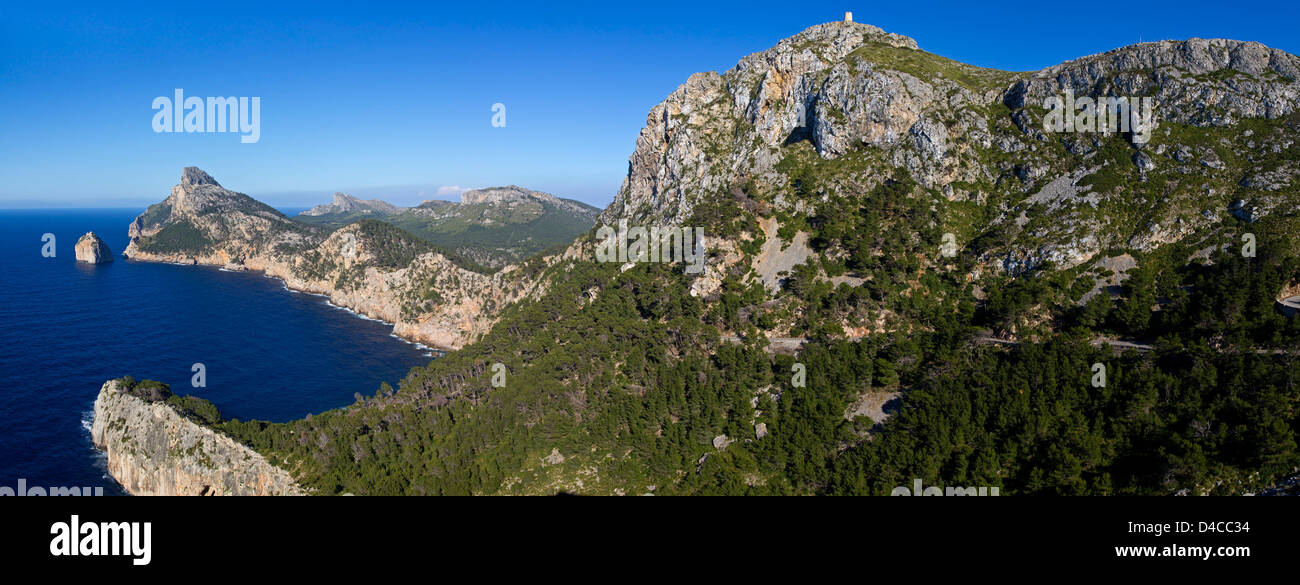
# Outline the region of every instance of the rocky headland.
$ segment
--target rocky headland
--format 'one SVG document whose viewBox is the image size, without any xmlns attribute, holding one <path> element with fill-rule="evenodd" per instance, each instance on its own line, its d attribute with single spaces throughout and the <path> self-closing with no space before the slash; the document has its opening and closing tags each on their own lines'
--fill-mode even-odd
<svg viewBox="0 0 1300 585">
<path fill-rule="evenodd" d="M 520 277 L 518 266 L 508 266 L 490 275 L 464 268 L 424 242 L 395 227 L 369 219 L 335 229 L 298 223 L 251 197 L 225 189 L 215 179 L 195 167 L 188 167 L 165 200 L 150 207 L 129 225 L 130 242 L 123 255 L 132 260 L 207 265 L 259 271 L 282 280 L 291 289 L 324 295 L 335 305 L 393 324 L 395 335 L 442 349 L 457 349 L 486 332 L 504 306 L 535 293 L 533 279 Z"/>
<path fill-rule="evenodd" d="M 132 392 L 124 380 L 111 380 L 104 383 L 94 404 L 94 418 L 91 431 L 93 444 L 106 453 L 108 471 L 131 495 L 306 495 L 288 472 L 269 463 L 264 457 L 229 437 L 184 416 L 158 393 Z"/>
</svg>

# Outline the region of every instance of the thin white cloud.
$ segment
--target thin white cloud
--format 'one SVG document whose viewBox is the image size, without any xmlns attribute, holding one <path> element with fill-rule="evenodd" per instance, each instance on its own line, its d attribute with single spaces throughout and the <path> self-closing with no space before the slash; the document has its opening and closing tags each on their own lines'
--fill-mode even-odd
<svg viewBox="0 0 1300 585">
<path fill-rule="evenodd" d="M 462 188 L 454 185 L 437 187 L 436 196 L 458 196 L 467 189 Z"/>
</svg>

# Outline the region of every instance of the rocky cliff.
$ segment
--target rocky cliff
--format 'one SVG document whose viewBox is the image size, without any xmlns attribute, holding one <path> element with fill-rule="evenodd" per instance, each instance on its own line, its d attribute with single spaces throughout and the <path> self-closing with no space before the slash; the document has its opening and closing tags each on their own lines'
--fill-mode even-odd
<svg viewBox="0 0 1300 585">
<path fill-rule="evenodd" d="M 93 232 L 88 232 L 78 239 L 74 248 L 76 260 L 82 262 L 93 264 L 109 263 L 113 261 L 112 254 L 106 243 Z"/>
<path fill-rule="evenodd" d="M 306 493 L 287 472 L 271 464 L 261 455 L 228 437 L 183 416 L 164 401 L 153 402 L 128 393 L 121 380 L 112 380 L 104 383 L 95 402 L 92 438 L 94 445 L 106 452 L 109 473 L 132 495 L 302 495 Z"/>
<path fill-rule="evenodd" d="M 797 143 L 806 142 L 821 160 L 842 160 L 857 152 L 875 159 L 859 167 L 902 168 L 923 187 L 938 190 L 951 200 L 975 197 L 970 186 L 1011 175 L 1027 193 L 1062 175 L 1044 144 L 1040 113 L 1045 99 L 1068 90 L 1081 97 L 1146 96 L 1155 98 L 1159 120 L 1200 127 L 1228 126 L 1249 118 L 1282 119 L 1295 112 L 1300 101 L 1300 58 L 1259 44 L 1217 38 L 1139 44 L 1028 73 L 1005 72 L 966 65 L 920 50 L 914 40 L 859 23 L 837 22 L 813 26 L 768 50 L 746 57 L 726 73 L 696 73 L 650 112 L 637 142 L 623 186 L 602 220 L 630 215 L 681 223 L 700 199 L 717 194 L 739 178 L 773 186 L 784 186 L 789 174 L 775 167 Z M 1091 136 L 1065 137 L 1080 157 L 1097 149 Z"/>
<path fill-rule="evenodd" d="M 1294 232 L 1293 211 L 1300 202 L 1295 179 L 1300 172 L 1300 57 L 1255 43 L 1218 39 L 1142 43 L 1032 72 L 1006 72 L 965 65 L 921 50 L 913 40 L 860 23 L 834 22 L 809 28 L 767 50 L 744 58 L 727 72 L 695 73 L 650 112 L 636 143 L 622 187 L 600 221 L 671 225 L 709 224 L 722 208 L 735 208 L 746 233 L 710 244 L 717 250 L 692 292 L 711 295 L 727 274 L 742 275 L 752 266 L 761 277 L 763 253 L 741 254 L 740 243 L 763 240 L 758 220 L 776 219 L 783 251 L 797 232 L 823 227 L 837 208 L 861 205 L 875 189 L 902 181 L 909 201 L 932 214 L 924 227 L 951 236 L 957 253 L 979 260 L 969 276 L 1023 274 L 1043 267 L 1103 271 L 1111 250 L 1150 252 L 1174 241 L 1206 250 L 1209 239 L 1236 231 L 1238 219 L 1255 225 L 1267 216 Z M 1150 142 L 1134 141 L 1132 132 L 1044 132 L 1047 99 L 1067 93 L 1094 100 L 1118 97 L 1151 99 L 1155 107 Z M 938 267 L 938 245 L 914 247 L 922 267 Z M 832 245 L 816 250 L 824 259 L 840 260 L 854 252 Z M 860 254 L 880 256 L 891 243 L 882 242 Z"/>
<path fill-rule="evenodd" d="M 489 276 L 465 268 L 410 235 L 374 221 L 365 221 L 334 230 L 292 221 L 279 212 L 243 194 L 228 191 L 200 169 L 188 167 L 166 200 L 150 207 L 129 226 L 131 241 L 123 254 L 129 259 L 187 264 L 200 264 L 263 271 L 266 275 L 282 279 L 289 288 L 328 296 L 332 303 L 393 324 L 396 335 L 441 348 L 456 349 L 487 331 L 502 307 L 531 293 L 534 281 L 516 277 L 517 267 L 507 267 Z"/>
</svg>

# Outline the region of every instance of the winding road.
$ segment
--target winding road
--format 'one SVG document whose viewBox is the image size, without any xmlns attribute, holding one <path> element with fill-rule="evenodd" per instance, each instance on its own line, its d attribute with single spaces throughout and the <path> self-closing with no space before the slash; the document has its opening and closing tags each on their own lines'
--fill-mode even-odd
<svg viewBox="0 0 1300 585">
<path fill-rule="evenodd" d="M 1131 349 L 1142 352 L 1154 351 L 1157 347 L 1153 344 L 1134 341 L 1100 338 L 1095 338 L 1091 343 L 1095 346 L 1107 345 L 1117 349 L 1124 350 Z M 771 351 L 796 351 L 811 339 L 805 338 L 776 337 L 768 339 L 771 344 Z M 1019 341 L 1001 339 L 988 336 L 979 336 L 971 339 L 977 343 L 1012 346 L 1019 345 Z M 1264 355 L 1278 355 L 1283 354 L 1300 355 L 1300 350 L 1273 350 L 1259 349 L 1253 353 Z M 740 343 L 744 340 L 739 336 L 731 335 L 723 335 L 720 340 L 731 343 Z M 848 341 L 855 342 L 860 341 L 862 337 L 849 337 Z M 1299 303 L 1300 297 L 1293 297 Z"/>
</svg>

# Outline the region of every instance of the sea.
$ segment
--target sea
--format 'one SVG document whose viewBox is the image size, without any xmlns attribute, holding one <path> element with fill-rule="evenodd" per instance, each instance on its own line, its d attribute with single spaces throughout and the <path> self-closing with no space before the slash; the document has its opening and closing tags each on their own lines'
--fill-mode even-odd
<svg viewBox="0 0 1300 585">
<path fill-rule="evenodd" d="M 104 457 L 91 443 L 89 431 L 94 401 L 103 381 L 127 375 L 169 383 L 175 393 L 196 395 L 212 401 L 226 418 L 283 422 L 351 404 L 357 392 L 372 396 L 383 381 L 396 386 L 409 370 L 435 359 L 428 348 L 395 337 L 391 326 L 332 305 L 322 296 L 288 290 L 281 281 L 256 272 L 234 272 L 211 267 L 125 261 L 120 255 L 128 242 L 127 225 L 142 209 L 61 209 L 57 210 L 0 210 L 0 403 L 0 486 L 18 490 L 20 480 L 28 487 L 102 487 L 105 494 L 124 493 L 107 472 Z M 108 244 L 116 259 L 110 264 L 88 265 L 75 262 L 74 246 L 79 236 L 92 230 Z M 205 386 L 194 387 L 196 364 L 202 364 Z M 53 234 L 53 256 L 46 255 L 49 234 Z"/>
</svg>

